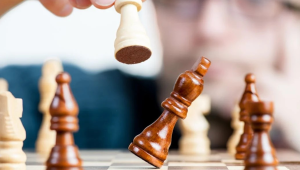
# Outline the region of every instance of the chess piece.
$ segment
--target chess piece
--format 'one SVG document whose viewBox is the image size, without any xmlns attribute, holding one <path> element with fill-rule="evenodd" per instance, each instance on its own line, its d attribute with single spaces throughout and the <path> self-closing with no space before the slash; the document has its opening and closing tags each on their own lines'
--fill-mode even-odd
<svg viewBox="0 0 300 170">
<path fill-rule="evenodd" d="M 6 80 L 2 78 L 0 78 L 0 92 L 3 91 L 8 91 L 8 84 Z"/>
<path fill-rule="evenodd" d="M 10 92 L 6 91 L 2 91 L 0 94 L 0 152 L 0 170 L 26 170 L 26 166 L 25 164 L 26 160 L 26 156 L 22 149 L 23 145 L 23 141 L 24 141 L 26 137 L 26 133 L 24 128 L 20 119 L 22 116 L 23 108 L 22 103 L 22 99 L 16 99 Z"/>
<path fill-rule="evenodd" d="M 207 120 L 205 119 L 204 115 L 209 113 L 210 109 L 210 99 L 208 95 L 201 95 L 192 103 L 188 110 L 188 113 L 186 119 L 180 121 L 180 124 L 182 135 L 181 139 L 179 141 L 179 150 L 181 154 L 196 155 L 205 155 L 210 154 L 210 141 L 207 135 L 209 128 L 209 124 Z"/>
<path fill-rule="evenodd" d="M 229 139 L 227 143 L 227 147 L 228 153 L 232 154 L 230 155 L 235 155 L 236 153 L 236 147 L 238 144 L 240 140 L 240 136 L 243 134 L 244 122 L 240 121 L 239 119 L 240 115 L 239 117 L 240 108 L 236 105 L 233 110 L 232 115 L 231 127 L 233 128 L 233 133 Z"/>
<path fill-rule="evenodd" d="M 115 43 L 115 58 L 120 62 L 127 64 L 134 64 L 142 62 L 148 59 L 152 54 L 150 46 L 150 41 L 144 28 L 141 23 L 139 19 L 138 13 L 142 8 L 142 0 L 116 0 L 115 4 L 115 8 L 117 12 L 121 14 L 121 20 L 120 25 L 117 32 Z"/>
<path fill-rule="evenodd" d="M 52 117 L 51 120 L 51 124 L 50 128 L 56 131 L 56 141 L 55 145 L 52 149 L 49 157 L 46 163 L 47 170 L 64 170 L 68 169 L 77 170 L 82 170 L 82 162 L 79 156 L 78 148 L 74 143 L 73 133 L 79 130 L 77 114 L 78 116 L 78 106 L 74 98 L 69 85 L 71 78 L 68 73 L 63 72 L 56 76 L 57 88 L 53 100 L 50 106 L 50 113 Z"/>
<path fill-rule="evenodd" d="M 48 60 L 44 65 L 42 69 L 42 76 L 39 82 L 39 87 L 41 98 L 41 100 L 39 106 L 39 110 L 43 115 L 43 120 L 38 134 L 38 138 L 36 142 L 36 150 L 40 155 L 44 157 L 48 157 L 51 150 L 55 143 L 56 134 L 54 130 L 50 130 L 50 123 L 51 117 L 49 108 L 51 103 L 54 96 L 57 85 L 55 79 L 56 76 L 63 70 L 60 62 L 56 60 Z"/>
<path fill-rule="evenodd" d="M 185 72 L 179 76 L 176 82 L 172 93 L 169 98 L 162 102 L 162 106 L 164 110 L 160 117 L 152 124 L 145 129 L 141 134 L 135 137 L 133 141 L 130 145 L 128 149 L 133 153 L 155 167 L 161 167 L 166 158 L 168 154 L 168 150 L 171 143 L 171 140 L 174 127 L 176 123 L 179 118 L 183 119 L 187 117 L 188 108 L 191 104 L 201 93 L 203 89 L 203 83 L 204 85 L 203 77 L 207 72 L 211 62 L 207 58 L 201 57 L 195 64 L 191 70 Z"/>
<path fill-rule="evenodd" d="M 240 110 L 240 121 L 243 121 L 244 123 L 244 129 L 243 133 L 240 138 L 240 140 L 236 148 L 236 151 L 235 158 L 239 160 L 244 160 L 246 155 L 246 152 L 248 148 L 250 141 L 252 140 L 253 132 L 251 128 L 249 115 L 246 109 L 245 108 L 245 104 L 249 101 L 259 101 L 259 97 L 255 86 L 255 76 L 252 74 L 247 74 L 245 78 L 246 86 L 245 90 L 243 94 L 239 104 Z"/>
<path fill-rule="evenodd" d="M 259 102 L 246 102 L 246 109 L 250 116 L 250 120 L 253 131 L 254 132 L 252 141 L 251 141 L 246 155 L 245 162 L 245 170 L 277 170 L 278 160 L 277 161 L 275 150 L 272 143 L 270 139 L 269 132 L 271 125 L 273 122 L 273 102 Z"/>
</svg>

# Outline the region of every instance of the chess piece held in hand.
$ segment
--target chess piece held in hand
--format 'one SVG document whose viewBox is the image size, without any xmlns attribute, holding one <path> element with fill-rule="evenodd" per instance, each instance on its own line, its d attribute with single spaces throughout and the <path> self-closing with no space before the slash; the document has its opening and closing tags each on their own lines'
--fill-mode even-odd
<svg viewBox="0 0 300 170">
<path fill-rule="evenodd" d="M 229 139 L 227 143 L 227 149 L 229 154 L 234 155 L 236 154 L 236 147 L 238 144 L 240 140 L 240 136 L 243 134 L 244 122 L 240 121 L 239 118 L 240 109 L 237 103 L 232 112 L 232 117 L 231 126 L 233 129 L 233 133 Z"/>
<path fill-rule="evenodd" d="M 210 154 L 210 141 L 207 135 L 208 133 L 209 128 L 209 124 L 207 120 L 205 119 L 204 115 L 209 113 L 210 109 L 210 105 L 211 105 L 209 96 L 208 95 L 204 95 L 202 94 L 192 103 L 188 110 L 188 113 L 186 119 L 180 121 L 180 127 L 182 135 L 179 141 L 179 150 L 181 154 L 194 155 L 206 155 Z"/>
<path fill-rule="evenodd" d="M 114 46 L 115 46 L 115 58 L 120 62 L 127 64 L 135 64 L 140 63 L 150 58 L 151 54 L 152 54 L 150 46 L 150 41 L 144 28 L 139 19 L 138 13 L 142 8 L 142 0 L 116 0 L 115 4 L 115 8 L 117 12 L 121 14 L 121 20 L 120 25 L 118 29 Z"/>
<path fill-rule="evenodd" d="M 250 142 L 249 147 L 246 154 L 245 163 L 245 170 L 277 170 L 278 160 L 277 161 L 275 150 L 272 143 L 269 135 L 269 131 L 273 122 L 273 102 L 266 102 L 260 101 L 262 102 L 246 102 L 246 109 L 249 113 L 250 117 L 251 126 L 254 132 L 252 141 Z"/>
<path fill-rule="evenodd" d="M 3 91 L 8 91 L 8 83 L 5 79 L 1 78 L 0 79 L 0 92 Z"/>
<path fill-rule="evenodd" d="M 202 93 L 203 87 L 204 82 L 203 77 L 206 73 L 211 63 L 207 58 L 201 57 L 196 63 L 191 70 L 185 72 L 179 76 L 176 82 L 172 93 L 169 98 L 162 102 L 162 106 L 164 110 L 160 117 L 152 124 L 146 128 L 143 132 L 135 137 L 133 141 L 130 145 L 128 149 L 133 153 L 147 162 L 151 164 L 156 167 L 161 167 L 166 159 L 171 142 L 172 135 L 174 127 L 176 123 L 179 118 L 183 119 L 187 117 L 188 108 L 195 99 Z"/>
<path fill-rule="evenodd" d="M 26 136 L 26 132 L 24 128 L 20 119 L 22 116 L 23 108 L 22 99 L 16 99 L 10 92 L 6 91 L 2 91 L 0 94 L 0 170 L 26 170 L 26 166 L 25 164 L 26 160 L 26 156 L 22 149 L 23 145 L 23 141 L 25 140 Z"/>
<path fill-rule="evenodd" d="M 39 110 L 43 115 L 43 120 L 38 134 L 38 138 L 36 142 L 36 151 L 42 156 L 46 158 L 48 157 L 50 152 L 52 148 L 55 144 L 56 132 L 50 129 L 50 123 L 51 117 L 49 108 L 54 96 L 57 86 L 55 79 L 58 74 L 63 71 L 62 67 L 61 62 L 57 60 L 50 60 L 46 62 L 45 63 L 42 69 L 42 76 L 39 82 L 39 88 L 41 97 L 39 106 Z"/>
<path fill-rule="evenodd" d="M 246 109 L 245 106 L 247 102 L 252 101 L 259 101 L 259 97 L 255 86 L 255 82 L 256 80 L 254 75 L 252 74 L 247 74 L 245 78 L 246 86 L 245 90 L 243 94 L 239 104 L 240 110 L 240 121 L 244 122 L 244 131 L 240 138 L 240 140 L 236 148 L 236 151 L 235 158 L 239 160 L 244 160 L 246 156 L 246 152 L 248 149 L 249 143 L 251 142 L 253 134 L 253 132 L 251 128 L 249 114 Z"/>
<path fill-rule="evenodd" d="M 78 149 L 74 142 L 73 133 L 74 132 L 78 131 L 79 128 L 77 114 L 78 116 L 78 106 L 71 91 L 69 84 L 71 80 L 70 74 L 64 72 L 59 74 L 56 78 L 57 86 L 56 92 L 50 107 L 51 119 L 51 124 L 50 128 L 56 131 L 56 144 L 52 149 L 49 157 L 46 163 L 47 170 L 64 170 L 68 169 L 77 170 L 82 170 L 82 162 L 79 156 Z"/>
</svg>

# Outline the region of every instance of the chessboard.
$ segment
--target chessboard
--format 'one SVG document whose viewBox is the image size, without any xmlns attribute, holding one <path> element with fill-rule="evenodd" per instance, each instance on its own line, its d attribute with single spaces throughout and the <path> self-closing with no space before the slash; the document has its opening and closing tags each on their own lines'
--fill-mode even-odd
<svg viewBox="0 0 300 170">
<path fill-rule="evenodd" d="M 160 169 L 165 170 L 244 170 L 243 161 L 236 160 L 230 155 L 224 151 L 214 151 L 209 155 L 205 156 L 189 155 L 182 155 L 175 151 L 170 151 L 167 159 L 164 164 Z M 128 151 L 124 150 L 84 150 L 80 151 L 80 155 L 83 161 L 84 170 L 134 170 L 157 169 L 134 155 Z M 293 151 L 287 150 L 277 150 L 277 156 L 281 164 L 278 166 L 278 170 L 300 170 L 300 154 Z M 27 170 L 45 170 L 44 159 L 33 152 L 26 152 L 27 158 Z"/>
</svg>

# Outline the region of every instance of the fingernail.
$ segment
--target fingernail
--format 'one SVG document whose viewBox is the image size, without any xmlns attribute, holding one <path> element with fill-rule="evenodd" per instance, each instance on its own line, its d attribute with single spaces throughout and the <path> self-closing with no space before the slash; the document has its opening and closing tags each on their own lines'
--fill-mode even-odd
<svg viewBox="0 0 300 170">
<path fill-rule="evenodd" d="M 66 4 L 62 9 L 60 12 L 61 13 L 59 14 L 64 16 L 69 14 L 70 12 L 71 10 L 72 12 L 73 6 L 70 4 Z"/>
<path fill-rule="evenodd" d="M 105 6 L 103 7 L 108 6 L 109 6 L 114 3 L 115 0 L 94 0 L 95 3 L 100 6 Z"/>
</svg>

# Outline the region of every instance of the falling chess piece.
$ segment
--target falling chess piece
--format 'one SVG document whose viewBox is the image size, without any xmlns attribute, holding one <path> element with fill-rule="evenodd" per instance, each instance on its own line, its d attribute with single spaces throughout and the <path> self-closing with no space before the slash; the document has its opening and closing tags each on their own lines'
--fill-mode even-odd
<svg viewBox="0 0 300 170">
<path fill-rule="evenodd" d="M 240 121 L 239 119 L 240 115 L 239 117 L 240 108 L 236 104 L 232 113 L 232 119 L 231 126 L 233 129 L 233 133 L 229 139 L 227 143 L 227 147 L 228 153 L 232 154 L 230 155 L 235 155 L 236 153 L 236 147 L 238 144 L 240 140 L 240 136 L 243 134 L 244 122 Z"/>
<path fill-rule="evenodd" d="M 22 99 L 16 99 L 10 92 L 6 91 L 2 91 L 0 94 L 0 152 L 0 170 L 26 170 L 26 166 L 25 164 L 26 160 L 26 156 L 22 149 L 23 145 L 23 141 L 24 141 L 26 137 L 26 133 L 24 128 L 20 119 L 22 115 L 23 110 Z"/>
<path fill-rule="evenodd" d="M 56 77 L 57 87 L 53 100 L 50 106 L 50 113 L 52 117 L 51 120 L 51 124 L 50 128 L 56 131 L 56 141 L 55 145 L 52 149 L 49 157 L 46 163 L 47 170 L 64 170 L 68 169 L 73 170 L 82 170 L 82 162 L 79 156 L 78 148 L 74 143 L 73 133 L 79 130 L 77 114 L 78 116 L 78 106 L 74 98 L 69 85 L 71 78 L 68 73 L 63 72 Z"/>
<path fill-rule="evenodd" d="M 142 133 L 135 137 L 133 141 L 130 145 L 128 149 L 133 153 L 150 164 L 156 167 L 161 167 L 167 156 L 169 148 L 171 141 L 173 130 L 176 123 L 179 118 L 183 119 L 187 117 L 188 108 L 191 104 L 201 93 L 203 89 L 203 83 L 204 85 L 203 77 L 207 72 L 211 62 L 207 58 L 201 57 L 195 64 L 191 70 L 185 72 L 179 76 L 176 82 L 172 93 L 169 98 L 162 102 L 162 106 L 164 110 L 160 117 L 152 124 L 145 129 Z"/>
<path fill-rule="evenodd" d="M 205 119 L 204 115 L 209 113 L 210 109 L 210 99 L 208 95 L 201 95 L 192 103 L 188 110 L 188 113 L 186 119 L 180 121 L 180 124 L 182 135 L 181 139 L 179 141 L 179 150 L 181 154 L 194 155 L 205 155 L 210 154 L 210 141 L 207 135 L 209 128 L 209 124 L 207 120 Z"/>
<path fill-rule="evenodd" d="M 251 141 L 252 140 L 253 132 L 251 128 L 249 115 L 246 109 L 245 108 L 245 104 L 250 101 L 259 101 L 259 97 L 255 86 L 255 76 L 252 74 L 247 74 L 245 78 L 246 86 L 245 90 L 239 104 L 240 110 L 240 121 L 243 121 L 244 123 L 244 129 L 243 133 L 240 138 L 240 140 L 236 148 L 236 151 L 235 158 L 239 160 L 244 160 L 246 156 L 246 152 Z"/>
<path fill-rule="evenodd" d="M 150 41 L 144 28 L 141 23 L 139 19 L 138 13 L 142 8 L 142 0 L 116 0 L 115 4 L 115 8 L 117 12 L 121 14 L 121 20 L 120 25 L 117 32 L 115 43 L 115 58 L 120 62 L 127 64 L 133 64 L 140 63 L 150 58 L 151 54 L 152 54 L 150 46 Z"/>
<path fill-rule="evenodd" d="M 8 91 L 8 84 L 6 80 L 2 78 L 0 78 L 0 92 L 3 91 Z"/>
<path fill-rule="evenodd" d="M 57 85 L 55 79 L 58 74 L 63 71 L 62 67 L 61 62 L 57 60 L 48 60 L 44 65 L 42 69 L 42 76 L 39 82 L 39 87 L 41 98 L 39 109 L 40 112 L 43 113 L 43 120 L 38 134 L 38 138 L 36 142 L 36 149 L 37 153 L 38 153 L 45 158 L 47 158 L 52 148 L 55 144 L 56 132 L 50 129 L 50 123 L 51 117 L 49 108 L 51 103 L 54 96 Z"/>
<path fill-rule="evenodd" d="M 248 102 L 246 105 L 246 109 L 250 116 L 250 120 L 252 128 L 254 133 L 253 138 L 249 145 L 245 160 L 245 170 L 277 170 L 278 160 L 277 161 L 275 150 L 272 143 L 269 135 L 269 131 L 273 122 L 273 102 L 264 102 Z"/>
</svg>

